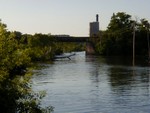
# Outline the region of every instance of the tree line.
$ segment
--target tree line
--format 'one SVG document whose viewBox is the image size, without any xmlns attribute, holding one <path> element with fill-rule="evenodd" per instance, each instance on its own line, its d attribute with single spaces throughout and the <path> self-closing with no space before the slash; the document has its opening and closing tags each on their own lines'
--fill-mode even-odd
<svg viewBox="0 0 150 113">
<path fill-rule="evenodd" d="M 107 55 L 118 55 L 127 56 L 131 56 L 133 52 L 133 34 L 135 31 L 135 55 L 146 56 L 148 55 L 149 47 L 149 33 L 150 25 L 147 19 L 140 19 L 140 21 L 136 20 L 138 19 L 133 20 L 131 15 L 127 14 L 124 12 L 119 12 L 117 13 L 112 15 L 110 22 L 108 25 L 107 29 L 104 31 L 100 31 L 98 41 L 95 41 L 98 43 L 95 43 L 95 47 L 97 54 L 109 56 Z"/>
</svg>

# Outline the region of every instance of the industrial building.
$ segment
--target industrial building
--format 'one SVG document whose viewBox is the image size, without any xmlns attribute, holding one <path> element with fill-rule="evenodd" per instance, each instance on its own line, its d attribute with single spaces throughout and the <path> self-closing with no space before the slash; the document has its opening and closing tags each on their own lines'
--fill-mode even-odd
<svg viewBox="0 0 150 113">
<path fill-rule="evenodd" d="M 96 17 L 96 21 L 95 22 L 91 22 L 90 25 L 90 37 L 94 37 L 98 35 L 99 31 L 99 15 L 97 13 Z"/>
</svg>

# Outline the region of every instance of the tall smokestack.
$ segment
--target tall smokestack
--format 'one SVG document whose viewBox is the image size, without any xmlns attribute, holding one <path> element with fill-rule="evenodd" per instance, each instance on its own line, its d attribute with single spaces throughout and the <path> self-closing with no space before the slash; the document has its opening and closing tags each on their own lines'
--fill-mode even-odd
<svg viewBox="0 0 150 113">
<path fill-rule="evenodd" d="M 97 13 L 96 18 L 96 22 L 99 22 L 99 15 Z"/>
</svg>

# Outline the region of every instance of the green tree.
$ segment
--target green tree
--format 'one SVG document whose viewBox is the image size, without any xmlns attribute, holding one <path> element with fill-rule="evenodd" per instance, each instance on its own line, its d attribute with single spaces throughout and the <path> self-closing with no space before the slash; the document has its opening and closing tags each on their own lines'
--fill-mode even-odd
<svg viewBox="0 0 150 113">
<path fill-rule="evenodd" d="M 135 44 L 136 48 L 136 54 L 143 55 L 149 55 L 149 51 L 148 53 L 149 49 L 149 24 L 148 20 L 144 19 L 141 19 L 137 26 L 136 37 L 136 43 L 135 41 L 136 45 Z"/>
<path fill-rule="evenodd" d="M 32 59 L 32 61 L 45 60 L 49 60 L 53 59 L 54 55 L 54 46 L 55 48 L 54 42 L 54 38 L 51 36 L 43 34 L 36 34 L 32 36 L 30 35 L 27 39 L 28 46 L 30 49 L 30 56 Z"/>
<path fill-rule="evenodd" d="M 147 55 L 149 50 L 148 51 L 149 39 L 149 24 L 147 20 L 142 18 L 140 22 L 135 22 L 135 21 L 131 19 L 131 15 L 127 14 L 123 12 L 118 12 L 112 16 L 107 30 L 102 32 L 102 36 L 100 40 L 100 43 L 97 43 L 97 46 L 96 46 L 99 53 L 103 55 L 126 55 L 131 56 L 132 54 L 133 32 L 133 23 L 136 23 L 135 36 L 135 55 Z"/>
<path fill-rule="evenodd" d="M 19 32 L 8 32 L 6 28 L 6 25 L 4 24 L 0 21 L 0 107 L 1 107 L 0 111 L 3 113 L 17 113 L 15 112 L 24 113 L 28 112 L 35 113 L 40 113 L 44 112 L 44 108 L 43 110 L 39 105 L 40 105 L 40 99 L 42 95 L 39 95 L 33 92 L 32 92 L 31 88 L 29 84 L 29 79 L 30 81 L 31 74 L 28 69 L 30 65 L 31 59 L 30 54 L 30 50 L 24 42 L 24 38 L 22 41 L 22 34 Z M 52 107 L 51 107 L 47 109 L 50 111 L 52 110 Z"/>
<path fill-rule="evenodd" d="M 113 14 L 113 16 L 111 18 L 110 22 L 108 26 L 108 31 L 118 31 L 118 30 L 123 32 L 124 31 L 130 29 L 133 22 L 133 20 L 131 20 L 131 15 L 127 14 L 124 12 L 118 12 L 117 14 Z"/>
<path fill-rule="evenodd" d="M 110 22 L 108 26 L 108 29 L 106 31 L 102 32 L 102 36 L 100 42 L 102 43 L 98 46 L 99 48 L 99 53 L 105 55 L 129 55 L 133 52 L 131 50 L 132 44 L 132 31 L 131 27 L 133 22 L 133 20 L 131 20 L 131 15 L 127 14 L 123 12 L 118 12 L 117 14 L 113 14 L 113 16 L 111 18 Z"/>
</svg>

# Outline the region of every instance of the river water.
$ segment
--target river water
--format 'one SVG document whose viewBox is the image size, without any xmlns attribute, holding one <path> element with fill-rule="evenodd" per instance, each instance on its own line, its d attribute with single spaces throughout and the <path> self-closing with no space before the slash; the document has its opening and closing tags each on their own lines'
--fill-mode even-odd
<svg viewBox="0 0 150 113">
<path fill-rule="evenodd" d="M 51 105 L 55 107 L 54 109 L 54 113 L 150 113 L 150 69 L 148 65 L 140 58 L 136 59 L 136 64 L 133 68 L 132 64 L 132 60 L 130 58 L 114 57 L 103 57 L 89 56 L 85 56 L 85 52 L 80 52 L 73 56 L 71 60 L 66 59 L 55 61 L 51 64 L 39 64 L 43 67 L 39 70 L 35 70 L 35 73 L 32 79 L 33 83 L 32 86 L 34 91 L 46 91 L 46 95 L 43 99 L 41 103 L 43 107 Z"/>
</svg>

